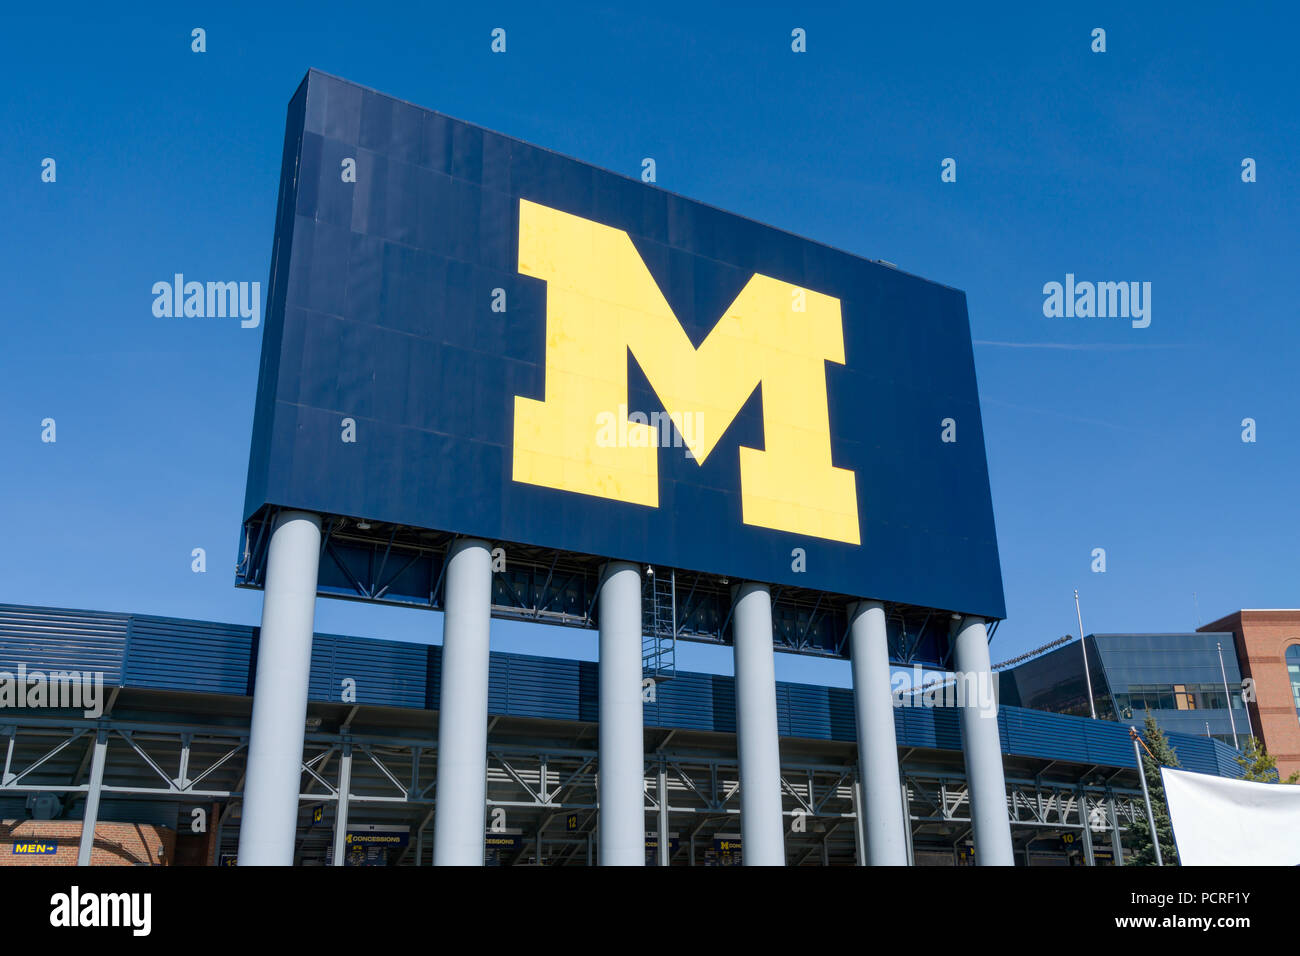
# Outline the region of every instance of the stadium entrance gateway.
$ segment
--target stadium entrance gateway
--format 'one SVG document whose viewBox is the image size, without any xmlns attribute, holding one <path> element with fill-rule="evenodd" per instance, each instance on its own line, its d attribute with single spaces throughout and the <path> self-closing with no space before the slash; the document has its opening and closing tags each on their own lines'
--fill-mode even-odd
<svg viewBox="0 0 1300 956">
<path fill-rule="evenodd" d="M 434 827 L 435 864 L 483 864 L 490 622 L 493 615 L 598 629 L 598 862 L 641 866 L 646 857 L 642 680 L 672 678 L 665 651 L 680 638 L 733 645 L 743 863 L 786 863 L 774 649 L 852 660 L 867 863 L 900 864 L 908 860 L 890 681 L 890 659 L 947 667 L 988 680 L 988 622 L 1005 613 L 965 302 L 961 293 L 311 71 L 290 103 L 237 583 L 266 589 L 257 664 L 254 702 L 238 860 L 242 864 L 292 863 L 316 597 L 321 595 L 439 609 L 444 616 Z M 996 718 L 975 701 L 960 710 L 977 863 L 1011 865 L 1013 855 Z M 696 417 L 688 457 L 661 452 L 656 441 L 610 447 L 595 440 L 600 417 L 628 407 Z M 359 164 L 356 182 L 340 182 L 335 154 L 382 158 L 390 178 Z M 942 442 L 938 422 L 960 416 L 962 442 Z M 350 852 L 339 838 L 331 855 L 338 866 Z M 506 570 L 493 570 L 493 550 L 504 552 Z"/>
</svg>

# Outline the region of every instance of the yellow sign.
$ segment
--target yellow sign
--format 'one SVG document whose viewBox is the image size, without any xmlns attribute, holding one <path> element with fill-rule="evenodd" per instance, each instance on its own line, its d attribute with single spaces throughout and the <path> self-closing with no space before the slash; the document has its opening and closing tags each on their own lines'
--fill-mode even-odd
<svg viewBox="0 0 1300 956">
<path fill-rule="evenodd" d="M 855 473 L 832 465 L 825 362 L 845 362 L 840 300 L 755 273 L 696 350 L 626 232 L 525 200 L 520 201 L 519 272 L 547 282 L 546 382 L 543 402 L 516 395 L 512 476 L 514 481 L 658 508 L 658 432 L 652 425 L 631 421 L 616 441 L 602 440 L 602 425 L 615 415 L 626 421 L 628 351 L 634 356 L 697 463 L 704 463 L 753 391 L 761 384 L 765 449 L 739 448 L 742 518 L 745 524 L 860 545 Z"/>
<path fill-rule="evenodd" d="M 33 842 L 21 843 L 16 842 L 13 846 L 13 853 L 21 855 L 48 855 L 57 853 L 58 847 L 56 843 Z"/>
</svg>

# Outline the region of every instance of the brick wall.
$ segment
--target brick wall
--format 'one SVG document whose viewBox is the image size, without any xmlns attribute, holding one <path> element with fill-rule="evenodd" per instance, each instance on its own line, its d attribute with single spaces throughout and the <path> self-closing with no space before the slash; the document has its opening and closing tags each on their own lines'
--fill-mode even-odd
<svg viewBox="0 0 1300 956">
<path fill-rule="evenodd" d="M 1300 770 L 1300 718 L 1297 714 L 1285 661 L 1286 648 L 1293 644 L 1300 644 L 1300 610 L 1244 610 L 1200 628 L 1207 631 L 1220 630 L 1233 632 L 1242 675 L 1254 680 L 1256 701 L 1249 705 L 1251 722 L 1256 736 L 1262 739 L 1268 752 L 1276 758 L 1280 778 L 1284 780 L 1293 772 Z"/>
<path fill-rule="evenodd" d="M 0 866 L 63 866 L 76 864 L 83 822 L 76 820 L 0 820 Z M 171 829 L 153 825 L 98 821 L 90 864 L 94 866 L 134 865 L 170 865 L 174 859 L 176 832 Z M 20 843 L 37 843 L 54 844 L 58 847 L 55 853 L 37 855 L 16 853 L 14 847 Z"/>
</svg>

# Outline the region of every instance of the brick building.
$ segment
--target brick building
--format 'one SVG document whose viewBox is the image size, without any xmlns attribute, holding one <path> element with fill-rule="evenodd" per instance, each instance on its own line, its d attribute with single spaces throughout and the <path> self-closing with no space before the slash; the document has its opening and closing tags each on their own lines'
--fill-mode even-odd
<svg viewBox="0 0 1300 956">
<path fill-rule="evenodd" d="M 83 823 L 79 820 L 11 820 L 0 820 L 0 865 L 23 866 L 68 866 L 76 864 Z M 96 824 L 91 866 L 168 865 L 173 862 L 176 846 L 176 832 L 169 828 L 146 824 L 101 821 Z"/>
<path fill-rule="evenodd" d="M 1279 774 L 1283 780 L 1300 769 L 1300 610 L 1259 610 L 1243 609 L 1204 626 L 1201 631 L 1231 632 L 1234 636 L 1242 677 L 1253 680 L 1255 700 L 1248 704 L 1253 728 L 1270 754 L 1276 757 Z"/>
</svg>

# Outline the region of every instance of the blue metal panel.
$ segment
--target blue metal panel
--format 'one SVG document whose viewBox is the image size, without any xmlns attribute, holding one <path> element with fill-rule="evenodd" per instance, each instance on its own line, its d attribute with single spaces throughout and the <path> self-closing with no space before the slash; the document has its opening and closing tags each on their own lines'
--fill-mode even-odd
<svg viewBox="0 0 1300 956">
<path fill-rule="evenodd" d="M 1072 734 L 1063 732 L 1072 725 L 1062 724 L 1063 720 L 1079 719 L 1043 712 L 1006 708 L 1001 710 L 999 717 L 1006 729 L 1006 752 L 1019 755 L 1087 762 L 1089 758 L 1088 748 L 1083 736 L 1084 726 L 1074 725 Z"/>
<path fill-rule="evenodd" d="M 856 716 L 852 691 L 841 688 L 828 688 L 828 717 L 832 739 L 842 741 L 856 741 Z"/>
<path fill-rule="evenodd" d="M 313 638 L 308 695 L 310 700 L 336 702 L 341 702 L 341 687 L 334 681 L 334 667 L 335 647 L 338 639 L 335 635 L 315 634 Z"/>
<path fill-rule="evenodd" d="M 509 655 L 491 654 L 489 669 L 489 688 L 488 705 L 489 713 L 494 714 L 504 715 L 509 713 L 510 700 L 509 687 Z"/>
<path fill-rule="evenodd" d="M 250 664 L 255 628 L 245 626 L 134 615 L 130 618 L 124 684 L 129 686 L 241 695 L 249 695 L 252 681 Z"/>
<path fill-rule="evenodd" d="M 966 302 L 962 293 L 312 71 L 290 105 L 244 517 L 276 505 L 590 555 L 610 555 L 660 565 L 1002 618 L 1004 606 Z M 742 523 L 738 444 L 763 448 L 764 420 L 757 389 L 741 409 L 721 449 L 701 463 L 677 453 L 660 454 L 657 508 L 513 480 L 515 398 L 542 399 L 546 391 L 547 284 L 519 272 L 519 206 L 525 199 L 627 233 L 690 341 L 698 349 L 744 284 L 757 273 L 838 299 L 845 361 L 825 362 L 832 462 L 854 474 L 861 545 Z M 662 411 L 655 391 L 636 362 L 629 359 L 628 408 Z M 957 418 L 962 442 L 941 443 L 937 422 Z M 339 441 L 343 417 L 356 420 L 358 442 Z M 339 163 L 356 158 L 357 181 L 342 182 Z M 791 568 L 793 546 L 806 550 L 806 573 Z M 506 311 L 492 309 L 492 289 L 506 291 Z"/>
<path fill-rule="evenodd" d="M 32 667 L 108 671 L 110 684 L 125 669 L 125 686 L 243 695 L 250 679 L 255 628 L 206 622 L 0 605 L 0 669 L 14 668 L 21 661 Z M 339 702 L 344 677 L 356 679 L 358 704 L 437 709 L 440 689 L 441 647 L 318 634 L 313 641 L 311 699 Z M 596 663 L 493 653 L 490 666 L 490 714 L 589 722 L 597 720 L 597 667 Z M 1132 746 L 1125 724 L 1004 706 L 997 719 L 1004 754 L 1119 767 L 1133 766 Z M 645 725 L 729 734 L 735 732 L 734 682 L 729 676 L 682 674 L 656 686 L 656 700 L 645 705 Z M 780 682 L 777 688 L 780 733 L 796 738 L 852 741 L 856 739 L 851 690 Z M 953 708 L 906 707 L 894 711 L 899 746 L 961 750 L 960 714 Z M 1242 775 L 1233 750 L 1214 739 L 1170 732 L 1167 736 L 1184 769 L 1233 777 Z"/>
<path fill-rule="evenodd" d="M 1217 769 L 1212 771 L 1222 776 L 1240 777 L 1244 775 L 1246 768 L 1237 762 L 1237 752 L 1219 740 L 1211 740 L 1214 751 L 1214 762 Z"/>
<path fill-rule="evenodd" d="M 252 500 L 266 498 L 271 437 L 268 430 L 273 422 L 273 406 L 282 364 L 268 358 L 279 355 L 283 343 L 285 307 L 297 196 L 300 181 L 299 166 L 304 112 L 307 104 L 305 79 L 289 103 L 287 114 L 286 133 L 283 145 L 280 189 L 277 205 L 276 226 L 262 335 L 262 354 L 245 499 Z M 285 369 L 292 371 L 291 363 Z"/>
<path fill-rule="evenodd" d="M 422 707 L 426 697 L 425 646 L 416 644 L 373 640 L 339 636 L 333 638 L 333 670 L 332 677 L 333 699 L 338 701 L 343 679 L 351 678 L 357 681 L 357 704 L 403 707 Z"/>
<path fill-rule="evenodd" d="M 714 690 L 717 681 L 713 676 L 702 674 L 680 673 L 673 680 L 660 683 L 656 688 L 656 703 L 646 705 L 646 721 L 653 726 L 707 731 L 719 729 Z M 734 727 L 734 693 L 729 693 L 721 704 L 722 709 L 731 715 L 727 726 Z M 731 689 L 731 682 L 727 681 L 727 690 Z"/>
<path fill-rule="evenodd" d="M 381 641 L 336 635 L 318 634 L 314 636 L 309 696 L 312 700 L 341 702 L 345 679 L 356 681 L 356 703 L 375 706 L 423 707 L 429 698 L 428 677 L 428 648 L 423 645 L 401 642 Z"/>
<path fill-rule="evenodd" d="M 961 736 L 959 714 L 953 709 L 913 707 L 895 709 L 896 738 L 902 746 L 947 749 L 961 749 Z"/>
<path fill-rule="evenodd" d="M 506 657 L 506 676 L 508 699 L 505 713 L 514 716 L 570 720 L 580 720 L 580 695 L 581 677 L 578 661 L 558 660 L 510 655 Z"/>
<path fill-rule="evenodd" d="M 1238 778 L 1244 774 L 1245 768 L 1236 762 L 1236 751 L 1216 739 L 1171 733 L 1166 735 L 1176 754 L 1180 765 L 1184 769 L 1198 772 Z"/>
<path fill-rule="evenodd" d="M 15 671 L 20 663 L 30 670 L 41 670 L 103 672 L 105 685 L 116 685 L 121 682 L 128 616 L 123 614 L 10 605 L 0 605 L 0 670 Z"/>
<path fill-rule="evenodd" d="M 1104 721 L 1079 718 L 1066 718 L 1077 722 L 1061 726 L 1059 733 L 1064 739 L 1081 734 L 1083 738 L 1089 759 L 1095 762 L 1115 766 L 1126 766 L 1134 763 L 1131 739 L 1126 725 Z"/>
<path fill-rule="evenodd" d="M 829 688 L 815 685 L 784 684 L 784 734 L 792 737 L 833 740 Z"/>
<path fill-rule="evenodd" d="M 789 685 L 777 682 L 775 689 L 775 693 L 777 709 L 777 731 L 779 736 L 790 736 L 789 705 Z"/>
<path fill-rule="evenodd" d="M 1184 769 L 1197 772 L 1217 774 L 1219 770 L 1215 752 L 1212 743 L 1207 739 L 1188 738 L 1180 742 L 1171 740 L 1178 758 L 1180 766 Z"/>
</svg>

